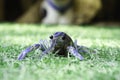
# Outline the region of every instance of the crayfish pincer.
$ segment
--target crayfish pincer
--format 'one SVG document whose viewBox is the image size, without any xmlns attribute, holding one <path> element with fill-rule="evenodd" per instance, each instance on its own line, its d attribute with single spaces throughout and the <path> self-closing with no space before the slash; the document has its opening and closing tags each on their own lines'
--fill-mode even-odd
<svg viewBox="0 0 120 80">
<path fill-rule="evenodd" d="M 29 52 L 34 51 L 37 49 L 41 50 L 42 52 L 40 55 L 40 59 L 43 58 L 43 57 L 51 52 L 52 53 L 56 53 L 56 55 L 64 56 L 66 57 L 68 56 L 68 52 L 69 53 L 74 56 L 80 60 L 83 60 L 84 59 L 82 55 L 80 54 L 83 53 L 89 53 L 90 51 L 90 49 L 86 47 L 77 45 L 77 41 L 73 42 L 70 36 L 68 35 L 64 32 L 56 32 L 50 36 L 50 41 L 39 40 L 41 41 L 37 44 L 35 44 L 27 48 L 20 53 L 18 57 L 18 60 L 20 60 L 24 59 Z M 48 41 L 50 45 L 45 45 L 48 44 Z M 46 41 L 47 43 L 45 43 Z"/>
</svg>

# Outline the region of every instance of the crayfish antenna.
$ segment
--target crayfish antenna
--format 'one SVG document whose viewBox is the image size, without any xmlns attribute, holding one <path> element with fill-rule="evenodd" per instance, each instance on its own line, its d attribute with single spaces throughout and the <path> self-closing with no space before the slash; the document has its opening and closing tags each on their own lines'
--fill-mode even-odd
<svg viewBox="0 0 120 80">
<path fill-rule="evenodd" d="M 34 45 L 27 48 L 20 53 L 17 59 L 20 60 L 24 59 L 28 53 L 39 48 L 40 47 L 42 46 L 39 44 L 34 44 Z"/>
<path fill-rule="evenodd" d="M 77 58 L 81 60 L 85 59 L 83 57 L 74 47 L 70 46 L 68 47 L 67 48 L 69 53 L 70 53 Z"/>
</svg>

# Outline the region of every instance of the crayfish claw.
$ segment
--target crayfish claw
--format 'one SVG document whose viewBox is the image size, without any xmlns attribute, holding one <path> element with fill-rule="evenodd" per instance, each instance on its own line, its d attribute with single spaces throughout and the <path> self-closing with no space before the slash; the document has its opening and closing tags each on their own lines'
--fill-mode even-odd
<svg viewBox="0 0 120 80">
<path fill-rule="evenodd" d="M 69 53 L 70 53 L 77 58 L 81 60 L 85 59 L 84 58 L 74 47 L 70 46 L 67 48 Z"/>
<path fill-rule="evenodd" d="M 34 44 L 34 45 L 27 48 L 20 53 L 17 59 L 20 60 L 24 59 L 28 53 L 39 48 L 40 46 L 40 44 Z"/>
</svg>

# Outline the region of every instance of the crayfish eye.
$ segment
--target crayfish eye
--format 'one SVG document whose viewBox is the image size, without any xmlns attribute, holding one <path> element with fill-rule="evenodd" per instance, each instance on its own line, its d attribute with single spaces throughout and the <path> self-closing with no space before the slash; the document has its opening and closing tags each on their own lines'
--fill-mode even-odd
<svg viewBox="0 0 120 80">
<path fill-rule="evenodd" d="M 62 40 L 65 40 L 66 37 L 64 36 L 63 35 Z"/>
<path fill-rule="evenodd" d="M 49 38 L 52 39 L 53 39 L 53 38 L 52 34 Z"/>
</svg>

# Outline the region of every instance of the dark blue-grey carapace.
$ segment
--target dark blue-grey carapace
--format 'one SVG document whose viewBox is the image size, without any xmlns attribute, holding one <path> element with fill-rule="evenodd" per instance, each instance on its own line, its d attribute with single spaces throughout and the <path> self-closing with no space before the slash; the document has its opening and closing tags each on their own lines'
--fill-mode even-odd
<svg viewBox="0 0 120 80">
<path fill-rule="evenodd" d="M 46 54 L 51 53 L 49 52 L 56 53 L 59 57 L 59 55 L 62 56 L 68 56 L 68 52 L 69 53 L 71 54 L 80 60 L 83 60 L 84 59 L 82 55 L 81 57 L 81 53 L 89 53 L 89 51 L 90 49 L 86 47 L 82 46 L 78 46 L 76 40 L 74 43 L 71 38 L 71 37 L 66 34 L 67 33 L 61 32 L 55 32 L 54 34 L 50 36 L 50 41 L 42 40 L 39 42 L 41 43 L 35 44 L 27 48 L 20 53 L 18 57 L 18 60 L 21 60 L 25 58 L 28 53 L 34 50 L 39 49 L 42 51 L 42 55 L 41 53 L 40 58 L 44 57 Z M 48 44 L 50 45 L 47 45 Z"/>
</svg>

